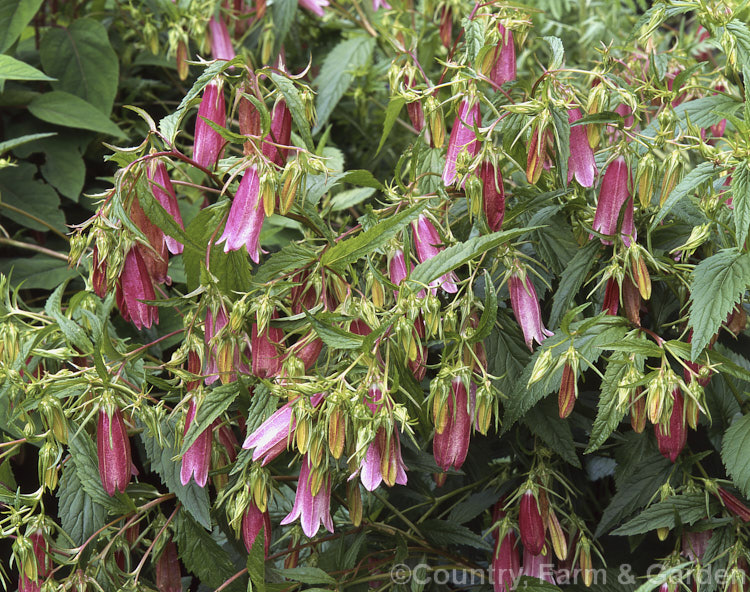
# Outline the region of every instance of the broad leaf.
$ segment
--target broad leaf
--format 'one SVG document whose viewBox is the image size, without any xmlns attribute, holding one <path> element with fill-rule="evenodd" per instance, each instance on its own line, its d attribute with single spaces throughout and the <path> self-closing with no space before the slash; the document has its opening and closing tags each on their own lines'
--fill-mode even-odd
<svg viewBox="0 0 750 592">
<path fill-rule="evenodd" d="M 0 0 L 0 54 L 5 53 L 18 38 L 24 29 L 30 22 L 42 4 L 44 0 Z"/>
<path fill-rule="evenodd" d="M 60 126 L 89 130 L 121 138 L 125 136 L 123 132 L 105 115 L 90 103 L 72 94 L 62 91 L 53 91 L 35 97 L 28 106 L 29 111 L 40 120 Z"/>
<path fill-rule="evenodd" d="M 750 415 L 745 415 L 733 422 L 724 435 L 721 453 L 722 460 L 733 481 L 746 497 L 750 496 L 750 466 L 747 455 L 750 448 Z"/>
</svg>

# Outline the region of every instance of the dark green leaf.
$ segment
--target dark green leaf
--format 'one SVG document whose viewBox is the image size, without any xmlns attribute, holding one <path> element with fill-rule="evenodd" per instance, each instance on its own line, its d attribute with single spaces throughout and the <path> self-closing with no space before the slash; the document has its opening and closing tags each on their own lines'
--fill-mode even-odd
<svg viewBox="0 0 750 592">
<path fill-rule="evenodd" d="M 405 103 L 404 97 L 394 96 L 390 100 L 386 110 L 384 122 L 383 126 L 383 130 L 376 154 L 379 153 L 386 141 L 395 123 L 402 108 Z"/>
<path fill-rule="evenodd" d="M 81 545 L 98 530 L 104 526 L 107 514 L 107 508 L 92 499 L 81 484 L 75 464 L 72 460 L 63 465 L 62 474 L 56 494 L 58 498 L 60 520 L 63 531 L 72 539 L 75 545 Z"/>
<path fill-rule="evenodd" d="M 597 255 L 601 246 L 595 241 L 589 241 L 584 247 L 579 250 L 570 262 L 564 269 L 561 276 L 559 285 L 553 296 L 553 302 L 549 320 L 550 328 L 557 327 L 562 316 L 568 309 L 583 284 L 591 269 L 598 259 Z"/>
<path fill-rule="evenodd" d="M 0 0 L 0 54 L 5 53 L 19 37 L 26 26 L 27 26 L 42 4 L 44 0 Z"/>
<path fill-rule="evenodd" d="M 750 224 L 750 161 L 743 161 L 737 165 L 732 173 L 731 189 L 732 197 L 732 204 L 734 208 L 734 221 L 736 236 L 736 243 L 738 248 L 742 248 L 746 241 Z"/>
<path fill-rule="evenodd" d="M 288 78 L 275 73 L 271 72 L 269 76 L 283 96 L 292 116 L 292 118 L 308 150 L 314 151 L 315 147 L 310 130 L 310 124 L 305 114 L 305 111 L 300 94 L 293 82 Z"/>
<path fill-rule="evenodd" d="M 581 463 L 577 456 L 569 421 L 559 418 L 556 401 L 548 399 L 542 403 L 528 410 L 524 417 L 524 424 L 552 450 L 570 465 L 581 468 Z"/>
<path fill-rule="evenodd" d="M 299 566 L 299 567 L 287 569 L 276 569 L 273 571 L 281 577 L 309 585 L 316 585 L 323 584 L 335 586 L 337 581 L 322 570 L 315 567 Z"/>
<path fill-rule="evenodd" d="M 486 490 L 471 495 L 465 500 L 459 503 L 453 507 L 448 517 L 449 522 L 457 524 L 463 524 L 472 520 L 499 500 L 499 496 L 496 491 Z"/>
<path fill-rule="evenodd" d="M 278 55 L 293 22 L 298 8 L 298 0 L 275 0 L 272 6 L 273 29 L 274 33 L 274 48 L 273 55 Z"/>
<path fill-rule="evenodd" d="M 327 123 L 330 116 L 336 106 L 353 81 L 355 71 L 359 70 L 365 67 L 369 61 L 375 46 L 375 39 L 369 36 L 362 35 L 341 41 L 326 57 L 316 81 L 318 92 L 316 106 L 318 121 L 313 133 L 317 133 Z"/>
<path fill-rule="evenodd" d="M 598 412 L 592 428 L 588 446 L 585 452 L 587 454 L 592 453 L 600 447 L 617 427 L 624 416 L 628 405 L 619 405 L 618 389 L 619 383 L 625 372 L 627 366 L 622 358 L 616 359 L 613 355 L 608 364 L 601 385 L 601 390 L 598 403 Z"/>
<path fill-rule="evenodd" d="M 297 243 L 290 243 L 278 252 L 273 254 L 266 260 L 261 265 L 253 276 L 253 281 L 257 283 L 264 283 L 290 272 L 304 267 L 315 261 L 316 257 L 315 252 L 305 245 Z"/>
<path fill-rule="evenodd" d="M 240 395 L 240 389 L 238 383 L 234 382 L 229 384 L 220 386 L 211 390 L 203 400 L 197 410 L 195 417 L 183 439 L 180 455 L 184 455 L 200 434 L 210 427 L 214 420 L 220 416 L 232 403 Z"/>
<path fill-rule="evenodd" d="M 731 311 L 743 295 L 750 280 L 750 255 L 735 248 L 721 250 L 711 257 L 702 261 L 694 270 L 690 287 L 691 299 L 689 326 L 693 330 L 691 356 L 694 361 L 716 333 Z"/>
<path fill-rule="evenodd" d="M 447 520 L 430 519 L 420 523 L 420 530 L 424 535 L 426 539 L 436 545 L 440 548 L 444 548 L 449 545 L 464 545 L 479 549 L 489 550 L 491 549 L 487 542 L 478 535 L 466 527 Z"/>
<path fill-rule="evenodd" d="M 470 343 L 475 343 L 483 340 L 490 335 L 494 327 L 497 316 L 497 311 L 498 307 L 496 291 L 489 272 L 485 271 L 484 281 L 486 297 L 482 314 L 477 325 L 476 329 L 472 335 L 467 341 Z"/>
<path fill-rule="evenodd" d="M 677 515 L 681 524 L 692 524 L 705 517 L 706 513 L 706 496 L 702 493 L 690 493 L 688 494 L 674 495 L 647 508 L 637 516 L 612 532 L 613 535 L 622 536 L 647 533 L 658 528 L 675 528 Z"/>
<path fill-rule="evenodd" d="M 105 115 L 110 115 L 118 86 L 119 72 L 118 57 L 110 44 L 105 27 L 99 22 L 90 18 L 80 18 L 73 21 L 68 28 L 52 27 L 47 30 L 40 45 L 40 56 L 45 72 L 59 80 L 51 85 L 56 90 L 68 92 L 79 97 L 95 107 Z"/>
<path fill-rule="evenodd" d="M 39 70 L 19 60 L 7 55 L 0 55 L 0 82 L 7 80 L 51 81 L 55 79 L 50 77 Z"/>
<path fill-rule="evenodd" d="M 62 91 L 54 91 L 35 96 L 28 107 L 29 111 L 40 120 L 60 126 L 89 130 L 121 138 L 125 137 L 122 131 L 105 115 L 95 107 L 86 101 L 72 94 Z"/>
<path fill-rule="evenodd" d="M 0 155 L 6 152 L 14 149 L 27 143 L 36 141 L 42 139 L 52 137 L 58 134 L 55 132 L 48 132 L 44 133 L 39 133 L 29 134 L 7 140 L 0 143 Z"/>
<path fill-rule="evenodd" d="M 733 481 L 746 497 L 750 495 L 750 463 L 748 463 L 748 451 L 750 447 L 750 415 L 745 415 L 733 422 L 724 435 L 721 453 L 722 460 Z"/>
<path fill-rule="evenodd" d="M 41 181 L 35 179 L 36 166 L 26 163 L 20 163 L 16 166 L 0 169 L 0 210 L 3 216 L 11 219 L 17 223 L 34 230 L 49 231 L 48 226 L 44 222 L 61 232 L 66 232 L 64 213 L 59 208 L 60 201 L 59 197 L 53 188 Z M 28 212 L 33 218 L 21 213 Z M 4 203 L 12 208 L 3 208 Z"/>
<path fill-rule="evenodd" d="M 41 288 L 47 290 L 51 290 L 66 280 L 80 275 L 79 269 L 70 268 L 67 263 L 59 259 L 49 257 L 45 255 L 39 255 L 30 258 L 0 259 L 0 273 L 11 276 L 11 280 L 14 285 L 19 285 L 22 281 L 25 288 L 30 289 Z"/>
<path fill-rule="evenodd" d="M 715 167 L 714 163 L 706 161 L 701 163 L 691 170 L 677 185 L 671 192 L 664 202 L 651 224 L 651 230 L 654 230 L 678 202 L 688 195 L 694 193 L 701 184 L 708 182 L 719 175 L 724 169 Z"/>
<path fill-rule="evenodd" d="M 94 347 L 91 341 L 84 330 L 76 323 L 64 315 L 61 309 L 62 295 L 68 282 L 64 282 L 57 287 L 47 301 L 45 305 L 45 312 L 55 320 L 68 341 L 84 354 L 90 353 Z"/>
</svg>

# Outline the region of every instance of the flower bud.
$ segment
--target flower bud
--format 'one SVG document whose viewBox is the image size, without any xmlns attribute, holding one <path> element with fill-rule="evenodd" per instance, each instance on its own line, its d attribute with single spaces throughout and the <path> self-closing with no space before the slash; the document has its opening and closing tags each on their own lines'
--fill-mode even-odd
<svg viewBox="0 0 750 592">
<path fill-rule="evenodd" d="M 637 433 L 642 433 L 645 428 L 646 420 L 646 399 L 642 395 L 642 387 L 639 386 L 634 389 L 631 389 L 630 398 L 630 406 L 631 428 Z"/>
<path fill-rule="evenodd" d="M 442 108 L 439 102 L 433 95 L 428 95 L 426 102 L 426 110 L 430 134 L 432 141 L 433 147 L 437 149 L 442 148 L 445 140 L 445 126 Z"/>
<path fill-rule="evenodd" d="M 637 286 L 643 300 L 649 300 L 651 295 L 651 281 L 649 272 L 645 262 L 640 253 L 637 253 L 633 259 L 632 264 L 632 270 L 633 278 Z"/>
<path fill-rule="evenodd" d="M 176 67 L 178 76 L 182 81 L 186 80 L 189 73 L 188 54 L 188 50 L 187 43 L 182 39 L 177 43 L 176 56 Z"/>
<path fill-rule="evenodd" d="M 660 206 L 663 205 L 667 198 L 674 188 L 680 176 L 682 168 L 681 161 L 681 153 L 679 150 L 675 150 L 667 156 L 665 171 L 664 175 L 662 179 L 660 199 Z"/>
<path fill-rule="evenodd" d="M 156 586 L 159 592 L 182 592 L 181 573 L 180 564 L 175 543 L 171 539 L 165 546 L 156 563 Z"/>
<path fill-rule="evenodd" d="M 471 419 L 468 408 L 469 403 L 466 386 L 461 378 L 457 377 L 451 381 L 451 393 L 448 397 L 445 412 L 444 427 L 441 431 L 438 431 L 439 425 L 437 425 L 433 443 L 433 449 L 436 462 L 443 471 L 448 471 L 451 466 L 458 470 L 465 461 L 468 451 L 471 433 Z"/>
<path fill-rule="evenodd" d="M 687 433 L 687 429 L 685 425 L 684 408 L 684 401 L 683 396 L 679 388 L 675 388 L 672 392 L 673 402 L 671 413 L 668 420 L 664 426 L 661 422 L 654 426 L 658 445 L 660 453 L 674 463 L 676 459 L 686 444 Z"/>
<path fill-rule="evenodd" d="M 547 525 L 549 532 L 553 550 L 558 560 L 565 561 L 567 557 L 568 553 L 567 543 L 564 531 L 562 529 L 554 510 L 550 509 L 547 516 Z"/>
<path fill-rule="evenodd" d="M 481 126 L 481 121 L 479 101 L 473 97 L 464 100 L 460 103 L 449 140 L 444 171 L 442 177 L 445 187 L 453 186 L 457 179 L 457 165 L 460 155 L 467 154 L 471 159 L 478 154 L 479 146 L 474 128 Z"/>
<path fill-rule="evenodd" d="M 545 542 L 545 525 L 539 507 L 538 501 L 531 488 L 527 488 L 521 498 L 519 513 L 519 530 L 524 548 L 529 550 L 533 555 L 539 555 L 544 548 Z"/>
<path fill-rule="evenodd" d="M 200 433 L 182 457 L 181 466 L 180 479 L 183 486 L 187 485 L 193 477 L 199 487 L 205 487 L 207 480 L 211 457 L 213 431 L 213 427 L 210 426 Z M 183 438 L 188 432 L 190 426 L 195 419 L 197 411 L 196 398 L 191 398 L 188 411 L 185 420 Z"/>
<path fill-rule="evenodd" d="M 515 534 L 511 528 L 506 527 L 505 534 L 501 533 L 496 540 L 495 551 L 492 562 L 492 568 L 494 587 L 495 592 L 509 592 L 511 591 L 520 572 L 520 561 L 518 549 L 516 545 L 516 538 Z"/>
<path fill-rule="evenodd" d="M 349 517 L 354 527 L 358 527 L 361 523 L 363 512 L 361 494 L 359 484 L 355 479 L 347 484 L 347 502 L 349 513 Z"/>
<path fill-rule="evenodd" d="M 562 378 L 558 396 L 559 413 L 559 417 L 563 419 L 569 416 L 573 409 L 577 398 L 577 390 L 578 392 L 576 372 L 569 363 L 565 363 L 563 370 Z"/>
<path fill-rule="evenodd" d="M 640 318 L 641 296 L 638 288 L 627 275 L 623 278 L 622 289 L 623 304 L 628 320 L 636 326 L 640 326 Z"/>
<path fill-rule="evenodd" d="M 120 409 L 109 403 L 105 403 L 99 410 L 97 430 L 97 445 L 99 472 L 103 487 L 109 496 L 113 496 L 117 490 L 123 494 L 130 480 L 132 464 L 130 442 Z"/>
<path fill-rule="evenodd" d="M 593 225 L 593 230 L 605 236 L 612 236 L 617 233 L 620 214 L 623 209 L 622 224 L 620 231 L 620 235 L 626 247 L 637 237 L 633 222 L 633 201 L 629 191 L 629 171 L 624 158 L 620 156 L 611 163 L 605 171 L 600 189 Z M 601 242 L 606 245 L 613 244 L 609 238 L 601 238 Z"/>
<path fill-rule="evenodd" d="M 247 507 L 242 522 L 242 532 L 244 545 L 248 553 L 252 552 L 253 545 L 262 528 L 264 535 L 264 554 L 267 558 L 269 552 L 271 540 L 271 526 L 270 517 L 268 511 L 261 512 L 257 506 L 251 501 Z"/>
<path fill-rule="evenodd" d="M 594 572 L 592 568 L 592 562 L 590 550 L 590 544 L 587 538 L 581 536 L 581 540 L 579 543 L 579 568 L 583 576 L 583 582 L 586 587 L 590 587 L 593 582 Z"/>
<path fill-rule="evenodd" d="M 498 24 L 498 30 L 500 35 L 500 39 L 495 50 L 491 54 L 494 58 L 494 62 L 489 73 L 489 77 L 492 82 L 499 86 L 516 79 L 516 56 L 513 32 L 505 28 L 502 24 Z"/>
<path fill-rule="evenodd" d="M 638 192 L 639 202 L 643 208 L 647 208 L 650 204 L 654 193 L 656 166 L 655 158 L 652 152 L 648 152 L 639 160 L 636 172 L 636 184 Z"/>
<path fill-rule="evenodd" d="M 500 168 L 495 166 L 491 161 L 484 161 L 481 166 L 480 173 L 480 177 L 482 180 L 482 203 L 485 216 L 489 228 L 493 233 L 501 229 L 505 211 L 505 204 L 504 183 Z"/>
<path fill-rule="evenodd" d="M 328 440 L 330 452 L 334 458 L 339 459 L 342 455 L 345 444 L 346 431 L 347 427 L 347 416 L 338 406 L 333 408 L 328 419 Z"/>
<path fill-rule="evenodd" d="M 535 185 L 540 178 L 542 170 L 547 159 L 547 146 L 550 136 L 550 130 L 545 127 L 541 127 L 536 124 L 532 129 L 528 152 L 526 174 L 528 182 Z"/>
</svg>

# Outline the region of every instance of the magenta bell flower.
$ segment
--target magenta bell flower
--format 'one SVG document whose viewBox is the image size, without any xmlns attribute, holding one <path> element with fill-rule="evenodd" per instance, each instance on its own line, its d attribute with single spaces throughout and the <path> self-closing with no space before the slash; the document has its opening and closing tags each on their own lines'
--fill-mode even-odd
<svg viewBox="0 0 750 592">
<path fill-rule="evenodd" d="M 319 17 L 323 17 L 325 13 L 323 8 L 329 5 L 329 0 L 299 0 L 299 6 L 300 6 L 311 12 Z"/>
<path fill-rule="evenodd" d="M 625 207 L 622 223 L 621 234 L 623 242 L 626 246 L 630 246 L 632 240 L 638 238 L 634 227 L 633 218 L 633 200 L 628 188 L 629 180 L 629 171 L 624 158 L 620 156 L 610 164 L 605 172 L 599 194 L 593 225 L 593 230 L 605 235 L 615 235 L 617 231 L 617 224 L 621 210 Z M 601 238 L 602 244 L 611 245 L 613 241 Z"/>
<path fill-rule="evenodd" d="M 307 537 L 311 538 L 315 536 L 322 522 L 329 532 L 334 532 L 334 528 L 330 513 L 331 475 L 326 476 L 318 492 L 313 495 L 311 486 L 310 463 L 306 453 L 302 462 L 293 509 L 279 524 L 284 525 L 288 524 L 300 517 L 303 531 Z"/>
<path fill-rule="evenodd" d="M 126 256 L 122 272 L 118 281 L 116 289 L 116 300 L 122 316 L 124 320 L 131 321 L 138 329 L 149 328 L 158 321 L 158 307 L 146 303 L 142 300 L 155 300 L 155 293 L 150 275 L 139 249 L 135 245 Z"/>
<path fill-rule="evenodd" d="M 243 539 L 247 552 L 250 553 L 256 538 L 260 534 L 261 528 L 264 530 L 264 544 L 265 556 L 268 556 L 271 540 L 271 526 L 270 517 L 268 511 L 261 512 L 252 500 L 251 500 L 243 517 L 242 524 L 242 531 Z"/>
<path fill-rule="evenodd" d="M 226 25 L 223 20 L 212 17 L 208 23 L 211 41 L 211 49 L 214 59 L 231 61 L 236 55 L 232 43 L 230 35 Z"/>
<path fill-rule="evenodd" d="M 226 127 L 226 112 L 224 96 L 219 84 L 214 81 L 206 86 L 199 108 L 195 128 L 193 158 L 197 164 L 205 168 L 211 168 L 221 156 L 225 142 L 221 135 L 209 126 L 203 119 L 209 120 L 222 127 Z"/>
<path fill-rule="evenodd" d="M 36 568 L 37 578 L 33 580 L 27 577 L 23 564 L 19 565 L 19 577 L 18 592 L 39 592 L 43 583 L 52 569 L 52 561 L 47 552 L 48 545 L 42 528 L 38 528 L 34 531 L 26 536 L 31 543 L 33 555 L 36 563 Z"/>
<path fill-rule="evenodd" d="M 174 188 L 167 171 L 166 166 L 162 160 L 152 161 L 151 166 L 148 167 L 147 173 L 149 182 L 154 196 L 163 208 L 167 211 L 184 231 L 184 225 L 179 208 Z M 170 253 L 175 254 L 182 254 L 184 245 L 175 239 L 165 234 L 164 235 L 164 241 Z"/>
<path fill-rule="evenodd" d="M 251 434 L 245 440 L 242 447 L 246 449 L 255 449 L 252 458 L 253 462 L 262 460 L 261 465 L 264 466 L 284 451 L 290 438 L 296 427 L 296 422 L 293 416 L 293 407 L 298 398 L 286 403 L 267 419 Z M 309 399 L 313 407 L 317 407 L 325 397 L 325 393 L 317 393 Z"/>
<path fill-rule="evenodd" d="M 501 87 L 503 83 L 516 80 L 516 58 L 513 33 L 499 24 L 498 27 L 501 37 L 501 41 L 499 42 L 495 51 L 496 59 L 489 76 L 491 81 Z"/>
<path fill-rule="evenodd" d="M 469 401 L 466 387 L 461 379 L 457 377 L 451 381 L 451 394 L 447 399 L 448 406 L 446 424 L 440 432 L 437 425 L 433 443 L 433 452 L 437 465 L 444 471 L 448 471 L 452 465 L 456 470 L 462 466 L 466 458 L 469 446 L 473 411 L 468 408 Z"/>
<path fill-rule="evenodd" d="M 540 345 L 545 338 L 554 334 L 547 330 L 542 323 L 540 307 L 534 286 L 527 274 L 524 279 L 514 274 L 509 277 L 508 281 L 512 308 L 517 321 L 521 327 L 525 341 L 530 350 L 535 339 Z"/>
<path fill-rule="evenodd" d="M 570 127 L 570 153 L 568 163 L 568 183 L 571 182 L 574 176 L 580 185 L 584 187 L 592 187 L 597 170 L 595 164 L 593 150 L 589 143 L 585 125 Z M 577 108 L 568 111 L 568 118 L 570 123 L 577 121 L 583 117 Z"/>
<path fill-rule="evenodd" d="M 426 216 L 420 214 L 417 221 L 411 223 L 414 237 L 414 242 L 418 259 L 422 263 L 436 256 L 439 252 L 443 250 L 442 241 L 435 227 Z M 436 281 L 431 284 L 431 289 L 434 295 L 437 286 L 441 287 L 446 293 L 456 293 L 458 289 L 456 283 L 458 280 L 454 272 L 449 272 Z"/>
<path fill-rule="evenodd" d="M 379 10 L 379 8 L 391 9 L 391 7 L 389 3 L 385 0 L 373 0 L 373 11 L 375 11 Z"/>
<path fill-rule="evenodd" d="M 284 101 L 280 100 L 274 106 L 272 115 L 270 132 L 264 139 L 262 145 L 262 152 L 265 157 L 281 168 L 286 164 L 287 156 L 290 148 L 283 147 L 290 145 L 291 129 L 291 113 Z"/>
<path fill-rule="evenodd" d="M 212 426 L 202 431 L 183 456 L 181 466 L 180 479 L 183 486 L 187 485 L 192 477 L 196 483 L 201 487 L 205 487 L 207 481 L 209 468 L 211 457 L 211 450 L 213 431 Z M 186 417 L 183 436 L 187 433 L 192 422 L 194 421 L 196 412 L 196 404 L 194 399 L 190 401 L 188 412 Z"/>
<path fill-rule="evenodd" d="M 476 100 L 471 104 L 466 100 L 462 100 L 450 135 L 446 157 L 446 163 L 442 177 L 445 187 L 453 185 L 456 180 L 456 162 L 461 151 L 466 150 L 473 158 L 478 152 L 480 147 L 473 128 L 481 125 L 481 118 L 479 104 Z"/>
<path fill-rule="evenodd" d="M 282 367 L 282 359 L 279 354 L 277 347 L 284 339 L 284 334 L 282 329 L 272 327 L 268 326 L 264 332 L 259 334 L 257 324 L 253 322 L 251 330 L 252 370 L 252 374 L 260 378 L 271 378 L 279 375 Z M 275 312 L 272 318 L 277 318 Z"/>
<path fill-rule="evenodd" d="M 109 496 L 114 496 L 115 490 L 124 493 L 131 477 L 131 468 L 132 464 L 130 443 L 120 408 L 109 410 L 100 407 L 97 428 L 97 448 L 99 472 L 103 487 Z"/>
<path fill-rule="evenodd" d="M 501 229 L 504 216 L 505 204 L 504 183 L 500 168 L 495 166 L 489 160 L 482 163 L 479 173 L 482 184 L 483 208 L 488 225 L 491 231 L 495 232 Z"/>
<path fill-rule="evenodd" d="M 238 250 L 244 245 L 254 263 L 259 263 L 259 236 L 265 216 L 265 212 L 262 200 L 260 196 L 260 183 L 256 167 L 251 165 L 245 172 L 234 197 L 224 231 L 217 244 L 226 243 L 223 249 L 225 253 Z"/>
<path fill-rule="evenodd" d="M 392 256 L 389 262 L 389 280 L 398 287 L 407 276 L 405 259 L 403 251 L 401 249 L 397 249 Z M 425 290 L 420 290 L 418 294 L 418 298 L 425 298 Z M 394 297 L 398 297 L 398 292 L 394 290 Z M 414 268 L 413 264 L 410 265 L 411 269 Z"/>
<path fill-rule="evenodd" d="M 555 584 L 554 571 L 554 565 L 550 562 L 551 554 L 544 555 L 540 554 L 534 555 L 528 549 L 524 548 L 523 559 L 523 567 L 520 574 L 527 576 L 553 584 Z"/>
</svg>

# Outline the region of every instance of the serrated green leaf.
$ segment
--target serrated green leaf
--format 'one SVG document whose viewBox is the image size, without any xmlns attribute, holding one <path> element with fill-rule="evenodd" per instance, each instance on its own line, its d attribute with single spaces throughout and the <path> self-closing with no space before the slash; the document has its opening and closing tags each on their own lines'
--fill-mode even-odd
<svg viewBox="0 0 750 592">
<path fill-rule="evenodd" d="M 693 329 L 691 357 L 694 361 L 716 333 L 731 311 L 743 295 L 750 280 L 750 255 L 735 248 L 721 250 L 711 257 L 702 261 L 693 271 L 690 289 L 690 312 L 688 326 Z"/>
<path fill-rule="evenodd" d="M 598 259 L 596 255 L 600 249 L 600 245 L 595 241 L 589 241 L 584 247 L 579 250 L 570 262 L 564 269 L 561 276 L 559 285 L 553 296 L 553 302 L 548 325 L 551 328 L 557 327 L 560 320 L 574 299 L 583 284 L 591 269 Z"/>
<path fill-rule="evenodd" d="M 570 125 L 566 111 L 551 107 L 557 157 L 558 172 L 560 181 L 563 187 L 567 186 L 568 182 L 568 162 L 570 155 Z"/>
<path fill-rule="evenodd" d="M 76 322 L 69 319 L 63 314 L 61 309 L 62 295 L 67 284 L 67 281 L 59 285 L 50 296 L 45 305 L 45 312 L 55 320 L 68 341 L 83 353 L 87 354 L 92 351 L 93 345 L 86 333 Z"/>
<path fill-rule="evenodd" d="M 592 428 L 588 445 L 585 454 L 589 454 L 597 450 L 617 427 L 624 416 L 627 406 L 619 406 L 618 389 L 619 383 L 627 368 L 622 358 L 616 360 L 613 355 L 608 364 L 601 385 L 597 415 Z"/>
<path fill-rule="evenodd" d="M 316 259 L 316 252 L 305 245 L 298 243 L 290 243 L 283 248 L 278 252 L 270 256 L 257 270 L 252 278 L 255 283 L 264 283 L 281 275 L 297 269 L 305 267 Z"/>
<path fill-rule="evenodd" d="M 394 96 L 390 100 L 386 110 L 382 133 L 376 154 L 380 152 L 386 141 L 392 129 L 405 102 L 405 98 L 398 96 Z"/>
<path fill-rule="evenodd" d="M 240 395 L 240 389 L 238 384 L 236 382 L 220 386 L 209 391 L 203 399 L 189 428 L 183 439 L 179 455 L 184 455 L 198 436 L 211 426 L 214 420 L 218 418 L 234 401 Z"/>
<path fill-rule="evenodd" d="M 438 546 L 440 548 L 444 548 L 449 545 L 465 545 L 477 549 L 492 550 L 487 542 L 478 535 L 463 525 L 457 524 L 447 520 L 429 519 L 420 523 L 420 530 L 427 540 Z"/>
<path fill-rule="evenodd" d="M 75 95 L 62 91 L 53 91 L 38 95 L 29 103 L 28 108 L 32 115 L 43 121 L 61 126 L 94 131 L 124 139 L 125 134 L 105 115 L 93 105 Z"/>
<path fill-rule="evenodd" d="M 0 0 L 0 54 L 5 53 L 14 43 L 39 9 L 44 0 Z"/>
<path fill-rule="evenodd" d="M 298 0 L 275 0 L 272 6 L 272 13 L 274 37 L 274 42 L 273 55 L 278 55 L 293 22 L 298 8 Z"/>
<path fill-rule="evenodd" d="M 468 63 L 473 63 L 477 58 L 479 52 L 485 44 L 485 39 L 484 34 L 485 30 L 484 23 L 479 19 L 473 19 L 469 20 L 467 16 L 462 22 L 465 38 L 464 50 Z"/>
<path fill-rule="evenodd" d="M 433 281 L 465 264 L 484 253 L 516 238 L 534 228 L 519 228 L 511 230 L 495 232 L 490 234 L 475 237 L 447 248 L 442 251 L 432 258 L 417 265 L 411 273 L 407 281 L 415 283 L 417 287 L 429 285 Z"/>
<path fill-rule="evenodd" d="M 750 161 L 744 161 L 737 165 L 733 171 L 731 183 L 732 203 L 734 210 L 734 221 L 736 237 L 736 243 L 738 248 L 742 248 L 746 241 L 750 224 Z"/>
<path fill-rule="evenodd" d="M 117 90 L 119 78 L 119 60 L 109 41 L 107 30 L 100 22 L 91 18 L 78 18 L 67 27 L 49 27 L 43 37 L 39 48 L 41 61 L 46 73 L 58 79 L 52 86 L 55 90 L 64 91 L 77 96 L 95 107 L 105 115 L 110 115 Z"/>
<path fill-rule="evenodd" d="M 295 568 L 283 569 L 274 569 L 274 573 L 284 578 L 309 585 L 314 585 L 325 584 L 335 586 L 336 580 L 319 568 L 306 566 L 299 566 Z"/>
<path fill-rule="evenodd" d="M 750 496 L 750 466 L 747 455 L 750 448 L 750 415 L 745 415 L 733 422 L 724 435 L 721 453 L 722 461 L 733 481 L 746 497 Z"/>
<path fill-rule="evenodd" d="M 314 316 L 305 311 L 305 314 L 317 334 L 323 341 L 327 345 L 332 348 L 339 349 L 358 349 L 362 347 L 364 337 L 344 330 L 334 325 L 328 320 L 326 315 L 322 314 Z"/>
<path fill-rule="evenodd" d="M 369 36 L 362 35 L 341 41 L 326 57 L 316 81 L 318 92 L 316 103 L 316 108 L 318 120 L 313 133 L 316 133 L 325 126 L 334 109 L 353 81 L 355 71 L 365 67 L 369 61 L 375 46 L 375 39 Z"/>
<path fill-rule="evenodd" d="M 468 343 L 476 343 L 485 339 L 490 335 L 494 327 L 497 316 L 498 304 L 496 291 L 489 272 L 485 271 L 484 279 L 485 293 L 485 301 L 483 311 L 473 335 L 468 339 Z"/>
<path fill-rule="evenodd" d="M 555 36 L 546 36 L 542 39 L 549 44 L 552 56 L 552 59 L 548 70 L 557 70 L 562 66 L 564 58 L 564 49 L 562 40 Z"/>
<path fill-rule="evenodd" d="M 348 265 L 366 256 L 371 254 L 391 240 L 402 228 L 417 218 L 427 204 L 423 201 L 408 208 L 397 214 L 388 217 L 370 229 L 355 236 L 341 241 L 323 253 L 320 264 L 333 269 L 342 270 Z"/>
<path fill-rule="evenodd" d="M 686 494 L 675 495 L 654 504 L 646 509 L 637 516 L 613 531 L 611 535 L 623 536 L 647 533 L 658 528 L 675 528 L 677 515 L 681 524 L 692 524 L 706 516 L 706 496 L 702 493 L 690 493 Z"/>
<path fill-rule="evenodd" d="M 85 490 L 78 476 L 75 464 L 71 461 L 63 465 L 62 474 L 56 494 L 58 499 L 58 510 L 63 531 L 71 538 L 76 545 L 81 545 L 91 536 L 105 524 L 108 509 L 95 501 Z"/>
<path fill-rule="evenodd" d="M 574 467 L 581 468 L 581 464 L 576 453 L 576 448 L 569 422 L 559 418 L 556 401 L 550 398 L 527 411 L 523 418 L 524 424 L 550 448 L 566 462 Z"/>
<path fill-rule="evenodd" d="M 658 225 L 675 206 L 681 200 L 688 195 L 694 193 L 701 184 L 709 182 L 720 174 L 724 169 L 715 167 L 714 163 L 709 161 L 701 163 L 691 170 L 674 188 L 664 202 L 651 224 L 650 229 L 653 231 Z"/>
<path fill-rule="evenodd" d="M 184 507 L 197 522 L 206 529 L 211 529 L 211 521 L 209 513 L 210 504 L 206 489 L 199 487 L 192 478 L 187 486 L 183 486 L 180 480 L 181 461 L 172 461 L 173 457 L 178 454 L 175 444 L 176 421 L 163 420 L 160 429 L 165 447 L 161 449 L 158 439 L 153 435 L 139 421 L 139 427 L 143 429 L 140 435 L 149 461 L 152 467 L 160 476 L 162 481 L 169 491 L 175 494 Z"/>
<path fill-rule="evenodd" d="M 305 115 L 305 109 L 299 92 L 293 82 L 289 79 L 274 72 L 270 72 L 269 76 L 283 96 L 290 111 L 293 120 L 307 149 L 311 151 L 315 151 L 315 146 L 311 135 L 310 124 Z"/>
</svg>

